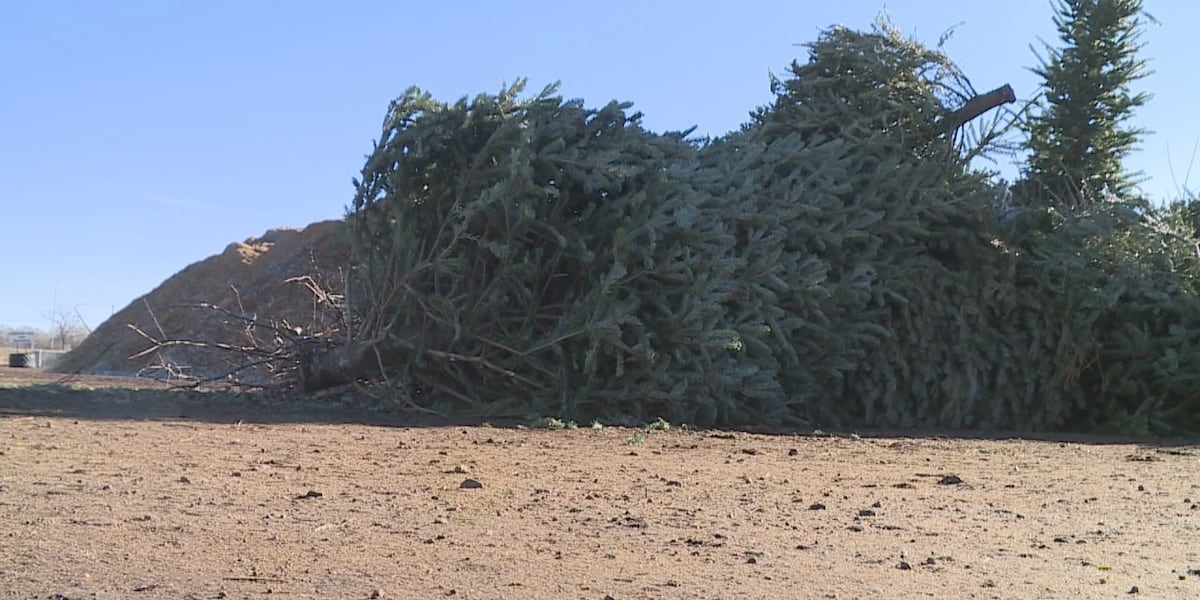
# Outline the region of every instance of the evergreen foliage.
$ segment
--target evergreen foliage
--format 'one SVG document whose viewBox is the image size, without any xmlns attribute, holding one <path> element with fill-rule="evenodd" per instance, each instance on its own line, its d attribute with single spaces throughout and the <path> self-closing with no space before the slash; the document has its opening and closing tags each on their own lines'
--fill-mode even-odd
<svg viewBox="0 0 1200 600">
<path fill-rule="evenodd" d="M 970 91 L 950 60 L 881 24 L 869 33 L 834 27 L 808 46 L 808 59 L 772 81 L 775 102 L 754 112 L 742 130 L 701 144 L 680 133 L 652 134 L 622 102 L 595 109 L 557 96 L 553 87 L 524 100 L 522 84 L 447 105 L 414 88 L 391 104 L 381 138 L 364 168 L 350 216 L 356 260 L 351 273 L 350 306 L 365 340 L 377 348 L 384 375 L 417 406 L 460 415 L 685 422 L 700 425 L 929 427 L 961 429 L 1171 432 L 1200 431 L 1200 350 L 1194 341 L 1200 333 L 1200 251 L 1182 210 L 1099 202 L 1066 214 L 1046 205 L 999 211 L 1004 193 L 973 168 L 937 122 Z"/>
<path fill-rule="evenodd" d="M 394 375 L 413 383 L 422 403 L 442 411 L 494 416 L 558 415 L 575 419 L 660 416 L 675 421 L 706 423 L 785 419 L 782 395 L 768 360 L 761 364 L 733 348 L 744 347 L 740 335 L 757 336 L 752 324 L 729 319 L 726 306 L 737 296 L 749 307 L 766 303 L 758 297 L 769 292 L 739 285 L 747 265 L 732 252 L 736 241 L 721 215 L 730 208 L 705 191 L 696 148 L 680 133 L 656 135 L 644 130 L 626 104 L 612 103 L 597 111 L 555 96 L 551 87 L 529 100 L 520 100 L 521 84 L 447 106 L 414 89 L 392 104 L 383 137 L 368 163 L 354 205 L 359 263 L 352 301 L 390 351 Z"/>
<path fill-rule="evenodd" d="M 916 45 L 885 25 L 869 33 L 833 28 L 809 46 L 808 62 L 792 64 L 788 79 L 772 81 L 777 101 L 754 113 L 752 125 L 705 150 L 714 165 L 724 164 L 735 186 L 721 193 L 752 206 L 754 215 L 771 217 L 772 230 L 764 234 L 750 227 L 738 249 L 750 264 L 779 264 L 779 277 L 792 284 L 780 295 L 783 317 L 769 321 L 783 367 L 780 378 L 795 410 L 810 421 L 827 425 L 867 424 L 875 426 L 978 425 L 975 406 L 987 396 L 983 379 L 972 383 L 957 364 L 964 345 L 972 343 L 978 324 L 953 313 L 976 289 L 977 270 L 995 259 L 983 212 L 987 188 L 934 125 L 962 79 L 944 56 Z M 801 275 L 799 264 L 824 275 L 810 284 Z M 949 395 L 967 407 L 943 414 Z"/>
<path fill-rule="evenodd" d="M 1092 202 L 1092 207 L 1062 214 L 1048 208 L 1042 227 L 1010 228 L 1009 239 L 1021 251 L 1020 271 L 1027 275 L 1016 284 L 1041 296 L 1042 307 L 1031 307 L 1048 317 L 1043 333 L 1060 336 L 1058 360 L 1064 367 L 1061 389 L 1043 400 L 1047 405 L 1063 407 L 1062 417 L 1047 424 L 1056 429 L 1133 434 L 1192 434 L 1200 432 L 1200 349 L 1196 348 L 1200 327 L 1200 247 L 1185 213 L 1174 207 L 1131 206 L 1127 203 Z"/>
<path fill-rule="evenodd" d="M 1142 47 L 1141 30 L 1148 15 L 1144 12 L 1141 0 L 1058 0 L 1054 20 L 1063 48 L 1046 47 L 1047 56 L 1033 72 L 1041 77 L 1045 86 L 1044 109 L 1030 120 L 1028 130 L 1031 154 L 1027 176 L 1035 185 L 1031 191 L 1048 195 L 1072 205 L 1103 197 L 1128 198 L 1137 182 L 1124 168 L 1121 160 L 1131 152 L 1145 131 L 1125 125 L 1134 110 L 1149 100 L 1149 93 L 1131 91 L 1131 85 L 1149 74 L 1145 60 L 1137 56 Z"/>
</svg>

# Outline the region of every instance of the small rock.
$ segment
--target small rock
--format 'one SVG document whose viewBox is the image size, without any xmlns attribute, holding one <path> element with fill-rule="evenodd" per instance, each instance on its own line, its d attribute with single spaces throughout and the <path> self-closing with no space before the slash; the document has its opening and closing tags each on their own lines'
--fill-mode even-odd
<svg viewBox="0 0 1200 600">
<path fill-rule="evenodd" d="M 369 597 L 372 600 L 378 600 L 384 597 L 384 593 L 381 589 L 377 589 L 372 591 Z"/>
<path fill-rule="evenodd" d="M 817 502 L 819 503 L 814 503 L 809 506 L 808 509 L 811 510 L 825 510 L 826 506 L 824 504 Z"/>
<path fill-rule="evenodd" d="M 869 509 L 862 509 L 857 512 L 859 517 L 871 517 L 876 516 L 876 511 Z"/>
<path fill-rule="evenodd" d="M 314 490 L 310 490 L 302 495 L 296 497 L 295 499 L 299 500 L 306 499 L 312 499 L 319 498 L 323 497 L 323 493 Z"/>
<path fill-rule="evenodd" d="M 479 489 L 483 487 L 483 484 L 477 480 L 468 478 L 463 481 L 460 485 L 460 489 Z"/>
<path fill-rule="evenodd" d="M 797 456 L 799 453 L 797 449 L 796 448 L 792 448 L 788 450 L 788 456 Z"/>
<path fill-rule="evenodd" d="M 189 478 L 185 476 L 181 476 L 178 480 L 179 483 L 188 484 L 192 483 L 191 482 Z"/>
<path fill-rule="evenodd" d="M 903 570 L 911 570 L 912 568 L 911 564 L 906 561 L 901 561 L 897 566 L 898 569 Z"/>
<path fill-rule="evenodd" d="M 957 475 L 950 474 L 942 477 L 937 483 L 940 485 L 955 485 L 962 484 L 963 480 Z"/>
<path fill-rule="evenodd" d="M 1132 586 L 1127 593 L 1128 594 L 1138 594 L 1140 591 L 1138 587 L 1139 586 Z"/>
</svg>

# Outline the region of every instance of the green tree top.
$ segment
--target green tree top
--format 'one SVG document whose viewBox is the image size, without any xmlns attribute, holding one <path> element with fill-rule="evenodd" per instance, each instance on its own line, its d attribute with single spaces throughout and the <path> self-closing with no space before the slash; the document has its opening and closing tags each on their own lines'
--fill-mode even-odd
<svg viewBox="0 0 1200 600">
<path fill-rule="evenodd" d="M 1142 47 L 1141 32 L 1144 21 L 1154 19 L 1143 10 L 1142 0 L 1057 0 L 1054 20 L 1063 48 L 1059 49 L 1046 45 L 1047 56 L 1033 72 L 1043 78 L 1045 89 L 1043 110 L 1029 121 L 1028 131 L 1031 150 L 1027 177 L 1038 189 L 1073 205 L 1087 203 L 1103 197 L 1126 198 L 1134 191 L 1136 174 L 1125 171 L 1122 162 L 1147 131 L 1124 125 L 1136 109 L 1152 97 L 1146 92 L 1131 92 L 1131 83 L 1150 74 L 1145 61 L 1137 56 Z"/>
</svg>

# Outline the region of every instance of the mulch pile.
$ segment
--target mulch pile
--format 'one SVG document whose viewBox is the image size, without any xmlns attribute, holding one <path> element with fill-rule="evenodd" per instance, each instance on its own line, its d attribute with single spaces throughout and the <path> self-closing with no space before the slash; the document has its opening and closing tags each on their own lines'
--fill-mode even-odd
<svg viewBox="0 0 1200 600">
<path fill-rule="evenodd" d="M 214 310 L 195 307 L 204 302 L 266 322 L 284 322 L 292 327 L 313 328 L 320 316 L 312 293 L 302 284 L 286 280 L 307 275 L 326 285 L 340 286 L 350 250 L 344 235 L 344 220 L 318 222 L 301 229 L 283 228 L 268 230 L 263 236 L 228 245 L 223 252 L 188 266 L 105 321 L 87 339 L 53 366 L 53 372 L 99 375 L 142 376 L 164 378 L 181 372 L 193 377 L 209 377 L 228 371 L 236 362 L 232 355 L 197 347 L 173 346 L 132 359 L 153 344 L 130 328 L 130 324 L 158 339 L 190 340 L 241 345 L 248 343 L 245 323 Z M 269 340 L 269 332 L 258 332 L 262 336 Z"/>
</svg>

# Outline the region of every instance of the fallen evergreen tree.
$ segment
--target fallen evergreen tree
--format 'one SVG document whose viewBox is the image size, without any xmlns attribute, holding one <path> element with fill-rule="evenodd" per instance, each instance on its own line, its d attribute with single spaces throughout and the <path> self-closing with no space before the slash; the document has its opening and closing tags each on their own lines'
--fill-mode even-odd
<svg viewBox="0 0 1200 600">
<path fill-rule="evenodd" d="M 781 390 L 769 362 L 735 350 L 750 325 L 729 320 L 727 303 L 748 291 L 738 281 L 748 267 L 734 252 L 737 241 L 721 215 L 728 207 L 706 189 L 696 148 L 682 133 L 658 135 L 645 131 L 626 105 L 614 103 L 596 111 L 561 99 L 550 89 L 528 100 L 520 100 L 521 85 L 447 106 L 414 89 L 392 105 L 384 136 L 366 166 L 352 216 L 358 255 L 350 307 L 363 318 L 358 339 L 368 339 L 389 375 L 407 383 L 411 401 L 440 411 L 478 415 L 666 418 L 704 423 L 786 419 Z"/>
<path fill-rule="evenodd" d="M 1035 209 L 1023 227 L 1009 227 L 1009 239 L 1019 258 L 1014 291 L 1026 297 L 1017 327 L 1041 334 L 1041 340 L 1058 339 L 1056 351 L 1045 356 L 1061 365 L 1047 395 L 1038 400 L 1057 415 L 1052 428 L 1078 431 L 1138 434 L 1194 434 L 1200 431 L 1200 320 L 1200 246 L 1191 223 L 1182 207 L 1160 207 L 1099 201 L 1078 212 L 1058 214 L 1054 209 Z"/>
</svg>

